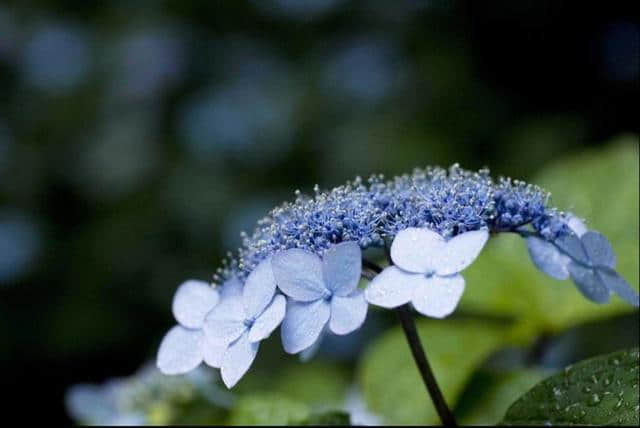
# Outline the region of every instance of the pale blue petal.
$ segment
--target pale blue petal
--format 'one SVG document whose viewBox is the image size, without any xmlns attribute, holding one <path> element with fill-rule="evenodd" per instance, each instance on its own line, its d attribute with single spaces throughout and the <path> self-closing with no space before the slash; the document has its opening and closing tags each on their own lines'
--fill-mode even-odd
<svg viewBox="0 0 640 428">
<path fill-rule="evenodd" d="M 437 262 L 438 256 L 446 245 L 444 238 L 435 232 L 425 228 L 408 228 L 399 232 L 394 239 L 390 251 L 391 258 L 395 265 L 406 271 L 417 273 L 426 273 L 435 270 Z"/>
<path fill-rule="evenodd" d="M 567 234 L 555 240 L 554 244 L 559 248 L 567 255 L 573 259 L 581 263 L 586 264 L 590 263 L 589 257 L 587 255 L 584 249 L 584 247 L 580 239 L 577 235 L 573 234 Z"/>
<path fill-rule="evenodd" d="M 322 261 L 317 255 L 300 249 L 291 249 L 275 254 L 272 259 L 272 266 L 274 277 L 279 288 L 288 296 L 299 301 L 311 301 L 319 299 L 328 291 L 325 287 L 322 272 Z"/>
<path fill-rule="evenodd" d="M 332 332 L 338 335 L 343 335 L 348 334 L 359 328 L 364 322 L 366 317 L 368 305 L 364 297 L 364 293 L 360 290 L 356 290 L 351 295 L 343 297 L 341 296 L 334 296 L 331 301 L 331 314 L 329 322 L 329 327 Z"/>
<path fill-rule="evenodd" d="M 587 227 L 586 226 L 582 220 L 575 216 L 573 216 L 568 219 L 567 224 L 572 231 L 579 237 L 580 237 L 588 231 Z"/>
<path fill-rule="evenodd" d="M 295 354 L 311 346 L 318 338 L 329 318 L 331 310 L 328 302 L 322 299 L 311 302 L 299 302 L 288 299 L 286 314 L 282 324 L 281 334 L 283 346 L 287 353 Z"/>
<path fill-rule="evenodd" d="M 438 253 L 435 269 L 437 274 L 441 276 L 451 275 L 460 272 L 470 265 L 477 257 L 489 238 L 489 234 L 487 230 L 476 230 L 460 234 L 454 237 L 447 242 L 442 252 Z"/>
<path fill-rule="evenodd" d="M 574 262 L 571 262 L 568 268 L 572 279 L 581 293 L 590 300 L 591 300 L 597 303 L 605 303 L 609 300 L 610 294 L 610 290 L 602 281 L 596 273 L 594 269 L 585 267 Z"/>
<path fill-rule="evenodd" d="M 235 275 L 224 282 L 221 287 L 220 292 L 220 298 L 223 299 L 238 297 L 242 296 L 243 284 Z"/>
<path fill-rule="evenodd" d="M 353 241 L 337 244 L 326 251 L 323 256 L 323 276 L 325 286 L 336 295 L 343 296 L 348 295 L 357 288 L 361 275 L 362 261 L 360 245 Z"/>
<path fill-rule="evenodd" d="M 635 307 L 640 305 L 638 293 L 632 288 L 628 282 L 613 270 L 609 268 L 604 267 L 598 269 L 598 274 L 602 280 L 610 290 L 614 292 L 624 300 Z"/>
<path fill-rule="evenodd" d="M 277 327 L 282 321 L 285 315 L 286 307 L 286 298 L 282 295 L 279 294 L 273 298 L 273 301 L 255 321 L 251 327 L 249 333 L 249 339 L 252 343 L 266 339 Z"/>
<path fill-rule="evenodd" d="M 423 315 L 435 318 L 444 318 L 453 312 L 457 306 L 464 291 L 465 285 L 464 278 L 459 274 L 446 277 L 434 276 L 430 278 L 425 278 L 425 283 L 416 287 L 411 301 L 415 309 Z"/>
<path fill-rule="evenodd" d="M 298 354 L 301 362 L 306 362 L 313 358 L 317 354 L 320 349 L 327 328 L 326 326 L 320 334 L 317 340 L 309 347 L 305 349 Z"/>
<path fill-rule="evenodd" d="M 193 280 L 187 280 L 180 285 L 173 298 L 172 309 L 175 319 L 182 325 L 188 328 L 201 328 L 203 324 L 206 314 L 219 302 L 219 293 L 207 283 L 203 281 Z"/>
<path fill-rule="evenodd" d="M 595 231 L 587 231 L 581 238 L 585 251 L 591 260 L 593 265 L 604 266 L 611 268 L 615 268 L 616 262 L 616 257 L 610 243 L 606 237 Z"/>
<path fill-rule="evenodd" d="M 366 300 L 370 303 L 379 306 L 387 308 L 394 308 L 402 305 L 408 303 L 411 299 L 415 286 L 422 283 L 425 276 L 422 274 L 415 274 L 406 272 L 394 266 L 386 267 L 380 274 L 375 276 L 364 292 Z"/>
<path fill-rule="evenodd" d="M 204 361 L 208 366 L 216 368 L 220 368 L 222 362 L 222 358 L 228 347 L 228 343 L 218 342 L 214 341 L 209 338 L 208 335 L 204 334 L 203 341 L 202 349 L 203 357 Z"/>
<path fill-rule="evenodd" d="M 229 346 L 222 359 L 221 370 L 221 377 L 227 388 L 231 388 L 241 379 L 251 366 L 257 354 L 259 346 L 259 342 L 253 343 L 249 341 L 248 333 L 245 333 Z"/>
<path fill-rule="evenodd" d="M 222 300 L 218 305 L 211 310 L 205 319 L 204 330 L 207 335 L 209 340 L 220 343 L 228 344 L 237 339 L 246 329 L 244 322 L 246 318 L 241 298 L 231 298 Z"/>
<path fill-rule="evenodd" d="M 178 325 L 173 327 L 164 337 L 160 345 L 157 356 L 156 365 L 161 372 L 168 375 L 181 374 L 186 373 L 196 368 L 203 361 L 202 350 L 203 334 L 201 330 L 192 330 Z"/>
<path fill-rule="evenodd" d="M 529 237 L 527 240 L 527 247 L 531 258 L 534 264 L 539 270 L 556 279 L 563 280 L 569 278 L 568 266 L 571 259 L 559 251 L 557 247 L 551 243 L 543 239 L 536 237 Z"/>
<path fill-rule="evenodd" d="M 276 286 L 271 267 L 271 259 L 266 259 L 261 262 L 251 273 L 248 277 L 245 282 L 243 293 L 243 302 L 246 316 L 250 318 L 254 318 L 260 315 L 272 300 L 276 290 Z"/>
</svg>

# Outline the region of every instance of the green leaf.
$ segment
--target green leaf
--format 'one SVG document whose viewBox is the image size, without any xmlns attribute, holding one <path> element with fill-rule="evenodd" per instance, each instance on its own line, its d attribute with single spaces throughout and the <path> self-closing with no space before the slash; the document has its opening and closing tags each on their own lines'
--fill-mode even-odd
<svg viewBox="0 0 640 428">
<path fill-rule="evenodd" d="M 228 425 L 284 425 L 295 424 L 308 418 L 311 413 L 309 407 L 305 404 L 291 399 L 284 395 L 273 393 L 260 393 L 240 397 L 236 403 L 229 417 Z"/>
<path fill-rule="evenodd" d="M 382 416 L 387 423 L 400 424 L 439 424 L 439 419 L 428 395 L 410 351 L 402 330 L 399 326 L 387 332 L 374 342 L 365 353 L 358 374 L 365 400 L 371 409 Z M 453 406 L 468 380 L 477 367 L 481 365 L 488 355 L 504 343 L 505 326 L 478 320 L 429 320 L 422 318 L 417 323 L 419 334 L 437 380 L 449 405 Z"/>
<path fill-rule="evenodd" d="M 461 302 L 461 309 L 482 313 L 512 317 L 519 321 L 513 336 L 525 342 L 537 336 L 541 331 L 556 332 L 590 320 L 601 319 L 633 310 L 631 306 L 623 302 L 616 296 L 607 304 L 598 305 L 585 299 L 570 281 L 557 281 L 538 271 L 529 259 L 525 242 L 521 237 L 504 235 L 491 240 L 477 261 L 464 272 L 467 288 Z M 585 219 L 588 227 L 599 231 L 609 238 L 618 257 L 617 270 L 634 288 L 638 288 L 639 192 L 639 171 L 637 138 L 623 138 L 604 149 L 594 150 L 553 163 L 543 170 L 531 181 L 542 186 L 552 193 L 553 205 L 568 210 Z"/>
<path fill-rule="evenodd" d="M 639 393 L 640 355 L 637 348 L 585 360 L 571 366 L 541 382 L 515 402 L 508 410 L 502 423 L 510 425 L 539 425 L 543 424 L 564 425 L 639 425 L 640 419 Z"/>
<path fill-rule="evenodd" d="M 513 402 L 514 398 L 520 396 L 530 389 L 537 383 L 548 376 L 548 372 L 540 369 L 525 369 L 504 373 L 497 373 L 482 371 L 476 373 L 464 393 L 460 398 L 460 404 L 456 410 L 456 415 L 460 423 L 467 425 L 494 425 L 502 419 L 506 411 Z"/>
</svg>

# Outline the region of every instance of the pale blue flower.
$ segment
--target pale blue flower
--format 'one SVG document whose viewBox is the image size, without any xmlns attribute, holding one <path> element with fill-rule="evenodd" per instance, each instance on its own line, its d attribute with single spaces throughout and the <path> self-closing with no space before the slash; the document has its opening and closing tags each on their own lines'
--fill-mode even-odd
<svg viewBox="0 0 640 428">
<path fill-rule="evenodd" d="M 165 374 L 179 374 L 186 373 L 196 368 L 203 360 L 212 367 L 217 367 L 220 354 L 224 349 L 218 344 L 208 339 L 203 331 L 203 327 L 206 315 L 218 304 L 220 297 L 218 291 L 205 282 L 196 280 L 187 280 L 179 286 L 174 296 L 172 308 L 174 316 L 179 323 L 166 334 L 161 343 L 158 351 L 156 365 Z"/>
<path fill-rule="evenodd" d="M 388 308 L 393 308 L 411 302 L 417 311 L 429 317 L 442 318 L 448 315 L 455 309 L 464 291 L 465 281 L 459 273 L 473 262 L 487 241 L 489 235 L 486 229 L 463 233 L 447 241 L 440 234 L 425 228 L 408 228 L 397 234 L 391 246 L 391 258 L 395 265 L 388 267 L 375 277 L 365 291 L 365 297 L 369 303 Z"/>
<path fill-rule="evenodd" d="M 537 236 L 531 236 L 527 238 L 527 245 L 530 256 L 535 266 L 540 270 L 553 278 L 561 280 L 568 279 L 570 275 L 568 268 L 571 258 L 562 252 L 551 242 Z M 583 222 L 579 218 L 572 216 L 567 220 L 567 224 L 573 233 L 579 237 L 586 233 L 587 229 Z"/>
<path fill-rule="evenodd" d="M 223 381 L 228 388 L 233 387 L 244 375 L 252 364 L 257 354 L 260 341 L 267 338 L 280 324 L 285 314 L 286 301 L 284 296 L 276 293 L 276 286 L 271 267 L 271 259 L 266 259 L 257 266 L 247 279 L 241 293 L 239 287 L 231 285 L 225 292 L 222 302 L 207 315 L 204 325 L 206 337 L 224 349 L 220 362 L 221 374 Z"/>
<path fill-rule="evenodd" d="M 329 330 L 338 335 L 344 335 L 352 332 L 361 326 L 366 317 L 367 305 L 362 292 L 358 287 L 361 271 L 361 251 L 357 242 L 344 242 L 328 249 L 322 258 L 310 252 L 298 249 L 293 249 L 281 252 L 274 256 L 272 262 L 273 273 L 279 288 L 288 296 L 287 308 L 281 331 L 282 340 L 285 351 L 292 354 L 300 352 L 312 346 L 318 339 L 324 328 L 328 323 Z"/>
<path fill-rule="evenodd" d="M 528 238 L 527 242 L 530 255 L 536 267 L 553 278 L 564 280 L 570 277 L 584 296 L 597 303 L 606 303 L 609 299 L 612 291 L 636 308 L 639 304 L 639 296 L 622 277 L 614 270 L 616 263 L 616 256 L 607 238 L 595 231 L 588 229 L 579 219 L 572 217 L 567 223 L 573 233 L 549 241 L 533 236 Z"/>
</svg>

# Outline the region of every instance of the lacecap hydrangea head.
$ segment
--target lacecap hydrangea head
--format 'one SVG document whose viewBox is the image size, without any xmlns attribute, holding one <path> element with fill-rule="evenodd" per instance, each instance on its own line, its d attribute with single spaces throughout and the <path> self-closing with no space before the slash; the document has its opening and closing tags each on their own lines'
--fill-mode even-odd
<svg viewBox="0 0 640 428">
<path fill-rule="evenodd" d="M 166 374 L 187 373 L 202 362 L 221 369 L 222 379 L 229 388 L 235 385 L 253 364 L 261 342 L 280 326 L 284 351 L 309 357 L 325 334 L 349 335 L 365 322 L 368 304 L 391 308 L 407 304 L 423 315 L 440 319 L 454 311 L 464 291 L 465 282 L 461 272 L 477 258 L 490 236 L 500 233 L 515 233 L 527 239 L 530 256 L 540 270 L 557 279 L 572 279 L 584 296 L 597 303 L 605 303 L 613 292 L 634 306 L 638 306 L 638 295 L 615 270 L 615 256 L 607 238 L 589 229 L 574 216 L 549 206 L 549 194 L 536 186 L 505 178 L 494 181 L 486 168 L 473 173 L 454 165 L 448 169 L 428 167 L 386 181 L 382 175 L 371 176 L 366 182 L 359 178 L 328 191 L 322 191 L 316 186 L 312 196 L 296 191 L 296 198 L 275 208 L 261 220 L 251 234 L 243 233 L 242 247 L 226 259 L 213 278 L 219 285 L 192 280 L 181 285 L 174 298 L 174 312 L 178 325 L 170 330 L 161 343 L 156 365 Z M 387 247 L 390 265 L 376 274 L 363 269 L 362 251 L 371 247 Z M 371 280 L 365 290 L 357 288 L 361 276 Z"/>
</svg>

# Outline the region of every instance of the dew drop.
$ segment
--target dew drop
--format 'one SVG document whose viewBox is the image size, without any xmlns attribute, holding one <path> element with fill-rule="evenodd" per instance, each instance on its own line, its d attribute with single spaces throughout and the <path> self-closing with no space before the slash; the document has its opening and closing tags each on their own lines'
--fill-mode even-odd
<svg viewBox="0 0 640 428">
<path fill-rule="evenodd" d="M 592 394 L 589 401 L 588 400 L 588 405 L 593 406 L 595 406 L 599 404 L 601 400 L 599 395 L 597 393 L 593 393 L 595 394 Z"/>
</svg>

